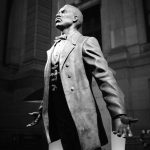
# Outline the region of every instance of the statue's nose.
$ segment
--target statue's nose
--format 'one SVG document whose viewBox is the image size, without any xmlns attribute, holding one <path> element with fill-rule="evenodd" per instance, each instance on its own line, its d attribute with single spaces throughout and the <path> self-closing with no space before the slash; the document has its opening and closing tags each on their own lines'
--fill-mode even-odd
<svg viewBox="0 0 150 150">
<path fill-rule="evenodd" d="M 59 11 L 56 15 L 56 17 L 61 17 L 60 13 Z"/>
</svg>

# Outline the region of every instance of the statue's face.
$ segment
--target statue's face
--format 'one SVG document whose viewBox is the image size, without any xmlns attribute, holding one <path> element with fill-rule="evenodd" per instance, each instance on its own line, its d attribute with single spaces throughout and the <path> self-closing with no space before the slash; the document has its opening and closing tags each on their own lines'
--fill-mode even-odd
<svg viewBox="0 0 150 150">
<path fill-rule="evenodd" d="M 73 24 L 74 20 L 74 16 L 75 18 L 72 8 L 66 5 L 60 9 L 56 15 L 55 24 L 56 22 L 56 27 L 61 30 L 62 30 L 69 27 Z"/>
</svg>

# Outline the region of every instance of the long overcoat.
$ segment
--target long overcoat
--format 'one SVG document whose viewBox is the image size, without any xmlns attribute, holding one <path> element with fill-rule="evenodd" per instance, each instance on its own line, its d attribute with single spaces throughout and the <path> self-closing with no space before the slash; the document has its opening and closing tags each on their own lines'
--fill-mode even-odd
<svg viewBox="0 0 150 150">
<path fill-rule="evenodd" d="M 68 39 L 64 48 L 60 55 L 59 64 L 60 75 L 63 88 L 66 100 L 71 114 L 76 126 L 82 150 L 93 150 L 98 147 L 105 143 L 105 141 L 102 143 L 99 137 L 99 133 L 103 133 L 104 128 L 99 129 L 102 130 L 99 132 L 98 124 L 98 120 L 96 107 L 96 103 L 92 89 L 92 78 L 95 78 L 101 91 L 106 104 L 112 118 L 120 114 L 125 114 L 124 105 L 124 100 L 123 95 L 119 88 L 113 75 L 107 64 L 97 40 L 93 37 L 88 37 L 84 36 L 77 31 L 73 35 L 71 39 Z M 51 63 L 51 58 L 56 42 L 51 48 L 51 49 L 47 51 L 47 62 L 45 66 L 44 77 L 44 85 L 43 108 L 43 120 L 47 139 L 49 144 L 51 142 L 49 132 L 49 119 L 48 112 L 49 90 L 50 79 Z"/>
</svg>

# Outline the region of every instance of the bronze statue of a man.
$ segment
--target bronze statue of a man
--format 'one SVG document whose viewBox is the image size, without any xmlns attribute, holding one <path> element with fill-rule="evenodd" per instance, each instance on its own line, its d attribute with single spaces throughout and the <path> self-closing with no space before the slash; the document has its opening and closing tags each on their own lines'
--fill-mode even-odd
<svg viewBox="0 0 150 150">
<path fill-rule="evenodd" d="M 43 100 L 38 112 L 31 113 L 31 115 L 37 115 L 37 118 L 30 124 L 27 126 L 33 126 L 39 121 L 42 116 L 46 133 L 47 140 L 49 144 L 57 141 L 61 142 L 63 150 L 100 150 L 102 145 L 107 144 L 107 139 L 97 105 L 95 99 L 95 95 L 93 94 L 92 83 L 92 77 L 96 80 L 105 102 L 112 118 L 113 130 L 116 135 L 125 137 L 132 136 L 129 124 L 135 121 L 135 120 L 127 116 L 124 106 L 124 97 L 103 55 L 100 47 L 96 38 L 93 37 L 83 36 L 78 30 L 82 24 L 83 20 L 83 15 L 79 9 L 71 5 L 64 5 L 58 12 L 56 16 L 56 26 L 61 32 L 61 36 L 56 38 L 55 42 L 49 51 L 47 51 L 47 61 L 44 73 L 44 93 Z"/>
</svg>

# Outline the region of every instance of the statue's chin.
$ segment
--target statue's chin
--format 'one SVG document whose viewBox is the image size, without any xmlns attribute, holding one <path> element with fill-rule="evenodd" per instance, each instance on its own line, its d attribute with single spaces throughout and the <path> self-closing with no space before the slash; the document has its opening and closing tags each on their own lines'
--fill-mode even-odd
<svg viewBox="0 0 150 150">
<path fill-rule="evenodd" d="M 61 31 L 63 31 L 63 30 L 68 28 L 73 24 L 66 24 L 56 23 L 55 27 Z"/>
<path fill-rule="evenodd" d="M 56 28 L 62 31 L 64 28 L 62 25 L 56 24 L 56 26 L 55 24 Z"/>
</svg>

